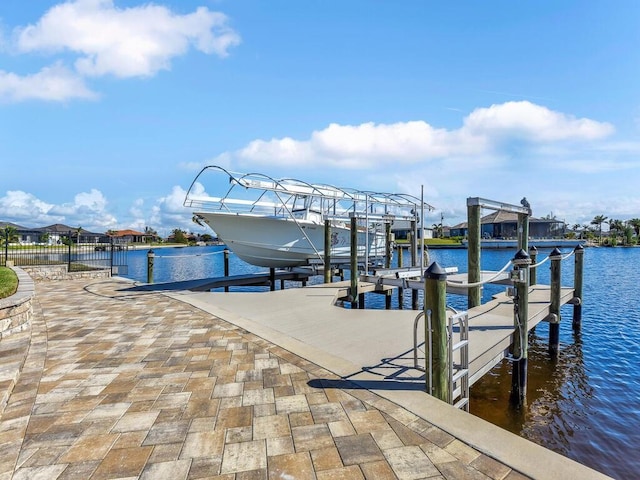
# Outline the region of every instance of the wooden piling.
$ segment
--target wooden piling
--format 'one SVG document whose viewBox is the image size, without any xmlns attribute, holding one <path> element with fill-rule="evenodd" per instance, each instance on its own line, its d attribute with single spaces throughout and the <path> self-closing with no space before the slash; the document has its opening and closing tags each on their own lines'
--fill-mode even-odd
<svg viewBox="0 0 640 480">
<path fill-rule="evenodd" d="M 425 327 L 425 342 L 431 337 L 431 341 L 428 345 L 431 362 L 431 372 L 427 371 L 426 379 L 427 383 L 426 388 L 428 393 L 445 402 L 451 403 L 449 383 L 448 333 L 446 311 L 446 280 L 447 276 L 445 270 L 441 268 L 437 262 L 433 262 L 425 272 L 424 297 Z M 431 326 L 431 332 L 429 332 L 429 322 Z M 429 383 L 432 387 L 429 392 Z"/>
<path fill-rule="evenodd" d="M 331 254 L 331 221 L 328 219 L 325 220 L 324 245 L 324 283 L 331 283 L 332 279 Z"/>
<path fill-rule="evenodd" d="M 154 282 L 154 275 L 153 277 L 154 269 L 154 264 L 155 254 L 153 250 L 152 249 L 148 251 L 147 256 L 147 283 L 151 284 L 152 283 Z"/>
<path fill-rule="evenodd" d="M 529 229 L 529 214 L 518 213 L 517 226 L 518 232 L 518 250 L 524 250 L 526 253 L 528 249 Z"/>
<path fill-rule="evenodd" d="M 561 318 L 560 308 L 561 286 L 561 269 L 562 255 L 559 249 L 555 248 L 550 254 L 551 268 L 550 304 L 549 309 L 549 352 L 552 358 L 556 358 L 559 350 L 559 330 Z"/>
<path fill-rule="evenodd" d="M 512 386 L 510 399 L 512 404 L 517 407 L 521 407 L 525 405 L 526 399 L 527 377 L 528 339 L 528 301 L 529 279 L 529 266 L 531 262 L 530 258 L 525 250 L 520 249 L 516 254 L 513 260 L 514 268 L 512 272 L 516 294 L 514 309 L 514 332 L 512 368 Z"/>
<path fill-rule="evenodd" d="M 270 287 L 270 291 L 275 291 L 275 269 L 274 267 L 270 267 L 269 270 L 269 277 Z"/>
<path fill-rule="evenodd" d="M 417 247 L 418 243 L 417 224 L 416 220 L 411 220 L 411 240 L 410 244 L 411 252 L 411 265 L 414 269 L 419 266 L 417 260 Z M 416 289 L 412 289 L 412 309 L 417 311 L 419 307 L 418 302 L 418 292 Z"/>
<path fill-rule="evenodd" d="M 393 237 L 391 231 L 391 222 L 385 222 L 385 268 L 391 268 L 393 252 Z M 391 307 L 392 294 L 391 290 L 385 291 L 385 309 L 389 310 Z"/>
<path fill-rule="evenodd" d="M 530 269 L 530 285 L 536 285 L 537 283 L 537 267 L 533 267 L 537 262 L 537 257 L 538 251 L 536 247 L 532 245 L 529 249 L 529 253 L 531 260 L 532 267 Z"/>
<path fill-rule="evenodd" d="M 575 261 L 574 268 L 574 297 L 571 303 L 573 304 L 573 314 L 572 327 L 575 332 L 579 332 L 581 328 L 582 309 L 583 291 L 583 274 L 584 252 L 584 247 L 581 245 L 577 245 L 574 250 Z"/>
<path fill-rule="evenodd" d="M 229 277 L 230 273 L 229 266 L 229 253 L 230 253 L 229 249 L 225 248 L 223 251 L 224 261 L 224 275 L 225 277 Z M 229 287 L 228 285 L 224 287 L 224 292 L 229 292 Z"/>
<path fill-rule="evenodd" d="M 350 294 L 351 308 L 357 308 L 358 298 L 358 268 L 357 259 L 358 261 L 357 252 L 357 218 L 353 216 L 351 217 L 350 232 Z"/>
<path fill-rule="evenodd" d="M 398 287 L 398 307 L 401 311 L 403 309 L 404 297 L 404 288 L 402 287 Z M 398 261 L 397 259 L 397 267 L 402 269 L 403 265 L 403 249 L 400 245 L 397 248 Z"/>
<path fill-rule="evenodd" d="M 467 203 L 468 223 L 468 283 L 475 283 L 480 282 L 481 278 L 481 209 L 480 205 L 476 203 L 470 205 L 469 198 Z M 481 290 L 479 286 L 468 288 L 468 309 L 481 305 Z"/>
</svg>

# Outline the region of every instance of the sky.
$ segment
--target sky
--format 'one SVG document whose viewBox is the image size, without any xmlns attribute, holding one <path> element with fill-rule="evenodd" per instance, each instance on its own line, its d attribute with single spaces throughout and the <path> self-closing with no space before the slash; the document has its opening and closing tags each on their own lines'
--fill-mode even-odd
<svg viewBox="0 0 640 480">
<path fill-rule="evenodd" d="M 453 225 L 466 219 L 466 198 L 475 196 L 517 205 L 526 196 L 536 217 L 553 216 L 571 225 L 588 223 L 598 214 L 623 221 L 640 216 L 640 1 L 620 0 L 613 4 L 600 0 L 477 1 L 279 0 L 161 0 L 152 3 L 135 0 L 2 0 L 0 7 L 0 220 L 31 227 L 60 223 L 96 231 L 149 227 L 164 235 L 177 228 L 204 233 L 183 203 L 187 189 L 203 165 L 217 165 L 242 173 L 254 172 L 352 188 L 419 195 L 436 208 L 424 222 Z M 209 195 L 220 195 L 212 186 L 202 185 Z"/>
</svg>

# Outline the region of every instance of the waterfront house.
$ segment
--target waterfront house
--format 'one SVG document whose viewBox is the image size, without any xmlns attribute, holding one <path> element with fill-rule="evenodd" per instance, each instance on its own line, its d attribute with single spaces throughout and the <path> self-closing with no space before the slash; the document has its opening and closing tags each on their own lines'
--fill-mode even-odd
<svg viewBox="0 0 640 480">
<path fill-rule="evenodd" d="M 497 211 L 485 216 L 481 218 L 481 235 L 483 239 L 504 239 L 517 238 L 517 213 L 501 211 Z M 566 230 L 565 222 L 555 219 L 549 219 L 529 217 L 529 236 L 533 238 L 554 238 L 563 237 Z M 450 235 L 465 237 L 468 233 L 468 222 L 463 222 L 450 228 Z"/>
</svg>

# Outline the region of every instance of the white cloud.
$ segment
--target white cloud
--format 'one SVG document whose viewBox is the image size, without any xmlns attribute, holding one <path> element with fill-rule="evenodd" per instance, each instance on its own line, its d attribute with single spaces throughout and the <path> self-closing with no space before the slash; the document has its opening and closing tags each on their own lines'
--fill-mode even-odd
<svg viewBox="0 0 640 480">
<path fill-rule="evenodd" d="M 192 209 L 184 207 L 184 200 L 187 192 L 180 186 L 174 186 L 169 194 L 158 199 L 152 210 L 150 221 L 151 225 L 159 225 L 170 231 L 162 232 L 168 234 L 173 228 L 181 228 L 188 231 L 192 231 L 203 230 L 192 221 Z M 192 193 L 196 195 L 200 195 L 205 193 L 204 188 L 201 184 L 196 183 L 193 188 Z"/>
<path fill-rule="evenodd" d="M 504 136 L 527 140 L 533 142 L 551 142 L 565 140 L 592 140 L 605 137 L 613 133 L 613 125 L 584 118 L 576 119 L 575 117 L 551 110 L 543 106 L 537 105 L 527 101 L 514 101 L 492 106 L 488 108 L 479 108 L 473 111 L 464 121 L 463 129 L 475 135 L 492 136 Z"/>
<path fill-rule="evenodd" d="M 54 206 L 48 213 L 63 217 L 66 223 L 72 226 L 79 225 L 86 229 L 91 229 L 99 231 L 104 231 L 117 226 L 117 218 L 109 212 L 107 208 L 107 201 L 101 191 L 92 188 L 90 192 L 82 192 L 75 195 L 73 202 L 66 203 Z"/>
<path fill-rule="evenodd" d="M 63 101 L 76 98 L 85 99 L 94 99 L 99 96 L 86 87 L 82 78 L 67 69 L 60 62 L 44 68 L 39 72 L 33 75 L 21 76 L 0 70 L 0 101 L 16 102 L 32 99 L 50 101 Z"/>
<path fill-rule="evenodd" d="M 584 118 L 580 119 L 525 101 L 500 104 L 474 110 L 463 121 L 463 125 L 457 129 L 436 128 L 424 121 L 412 121 L 389 124 L 364 123 L 359 125 L 347 125 L 331 124 L 323 130 L 314 131 L 307 140 L 298 140 L 288 137 L 252 141 L 245 147 L 235 152 L 225 152 L 218 157 L 227 161 L 231 158 L 241 165 L 299 166 L 337 166 L 341 168 L 368 169 L 387 166 L 432 163 L 436 160 L 446 160 L 447 164 L 458 166 L 472 162 L 476 168 L 479 160 L 483 165 L 499 162 L 508 157 L 504 144 L 529 149 L 566 143 L 593 142 L 612 134 L 614 129 L 610 124 Z"/>
<path fill-rule="evenodd" d="M 50 216 L 49 212 L 55 205 L 42 201 L 33 195 L 22 191 L 16 190 L 14 191 L 7 191 L 4 197 L 0 197 L 0 217 L 4 220 L 20 224 L 26 221 L 41 221 L 44 219 L 53 223 L 58 221 L 62 217 Z M 23 226 L 29 227 L 34 225 L 28 224 Z"/>
<path fill-rule="evenodd" d="M 75 64 L 77 71 L 85 76 L 100 76 L 110 74 L 119 77 L 143 77 L 155 75 L 158 71 L 169 69 L 173 58 L 185 54 L 191 46 L 206 54 L 215 54 L 221 57 L 227 56 L 229 48 L 240 43 L 240 36 L 227 25 L 227 16 L 200 6 L 195 12 L 184 15 L 175 14 L 166 7 L 152 4 L 128 8 L 116 8 L 112 0 L 75 0 L 56 5 L 46 12 L 36 24 L 16 29 L 17 47 L 20 52 L 57 52 L 68 51 L 81 55 Z"/>
<path fill-rule="evenodd" d="M 103 232 L 117 225 L 116 217 L 108 211 L 106 198 L 99 190 L 93 189 L 89 192 L 83 192 L 76 194 L 72 202 L 65 203 L 58 205 L 46 202 L 29 193 L 22 191 L 7 191 L 4 197 L 0 197 L 0 219 L 18 224 L 27 227 L 39 227 L 61 222 L 71 227 L 81 226 L 86 229 L 98 232 Z"/>
</svg>

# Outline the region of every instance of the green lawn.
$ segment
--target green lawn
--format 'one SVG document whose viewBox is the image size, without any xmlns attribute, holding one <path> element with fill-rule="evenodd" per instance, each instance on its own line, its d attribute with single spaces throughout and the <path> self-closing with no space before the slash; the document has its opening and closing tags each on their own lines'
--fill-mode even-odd
<svg viewBox="0 0 640 480">
<path fill-rule="evenodd" d="M 8 268 L 4 267 L 0 267 L 0 298 L 5 298 L 12 295 L 16 292 L 18 285 L 18 279 L 14 271 Z"/>
</svg>

